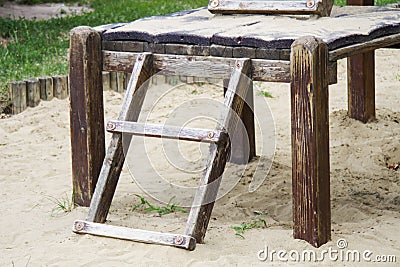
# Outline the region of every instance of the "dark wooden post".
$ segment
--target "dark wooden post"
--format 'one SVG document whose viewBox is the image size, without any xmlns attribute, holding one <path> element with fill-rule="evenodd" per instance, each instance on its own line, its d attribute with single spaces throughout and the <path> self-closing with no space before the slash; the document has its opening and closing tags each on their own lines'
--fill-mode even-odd
<svg viewBox="0 0 400 267">
<path fill-rule="evenodd" d="M 292 176 L 293 204 L 294 238 L 304 239 L 314 246 L 318 247 L 330 240 L 331 232 L 330 191 L 329 141 L 328 81 L 328 47 L 322 40 L 311 37 L 305 37 L 297 40 L 292 44 L 291 59 L 291 116 L 292 138 Z"/>
<path fill-rule="evenodd" d="M 374 119 L 375 117 L 375 55 L 373 50 L 362 54 L 352 56 L 347 59 L 348 83 L 348 113 L 350 117 L 365 123 Z M 374 5 L 374 0 L 347 0 L 347 5 L 367 6 Z"/>
<path fill-rule="evenodd" d="M 104 114 L 103 103 L 102 68 L 101 35 L 93 29 L 88 27 L 77 27 L 72 30 L 70 34 L 70 67 L 69 71 L 70 99 L 70 116 L 71 138 L 72 168 L 73 191 L 74 197 L 74 204 L 81 206 L 89 206 L 103 161 L 105 152 Z"/>
<path fill-rule="evenodd" d="M 231 160 L 232 163 L 241 164 L 247 164 L 252 158 L 256 156 L 255 141 L 255 128 L 254 111 L 253 82 L 251 82 L 249 87 L 247 93 L 243 110 L 240 116 L 247 133 L 238 133 L 242 135 L 242 137 L 237 139 L 241 139 L 239 144 L 233 147 L 236 151 L 232 151 Z M 225 95 L 227 89 L 229 84 L 230 79 L 223 79 L 224 95 Z M 244 155 L 244 149 L 243 151 L 244 145 L 248 142 L 249 149 L 248 155 Z M 248 141 L 245 139 L 248 138 Z"/>
</svg>

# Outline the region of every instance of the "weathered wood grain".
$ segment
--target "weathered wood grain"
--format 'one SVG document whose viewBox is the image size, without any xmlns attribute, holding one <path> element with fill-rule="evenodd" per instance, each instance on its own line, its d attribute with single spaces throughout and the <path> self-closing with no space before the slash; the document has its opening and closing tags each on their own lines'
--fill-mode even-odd
<svg viewBox="0 0 400 267">
<path fill-rule="evenodd" d="M 156 71 L 163 71 L 171 76 L 176 75 L 193 76 L 218 79 L 224 79 L 229 78 L 230 73 L 234 66 L 235 58 L 208 57 L 192 56 L 171 55 L 155 54 L 154 56 Z M 254 81 L 279 82 L 290 82 L 290 61 L 269 60 L 257 59 L 252 59 L 252 69 L 251 74 Z M 103 51 L 103 69 L 109 71 L 114 71 L 131 72 L 135 61 L 138 55 L 138 53 L 108 51 Z M 336 83 L 336 67 L 335 62 L 329 64 L 329 77 L 331 77 L 330 83 Z"/>
<path fill-rule="evenodd" d="M 359 43 L 370 41 L 382 37 L 400 32 L 400 13 L 398 8 L 382 7 L 361 7 L 348 6 L 344 7 L 334 7 L 331 16 L 317 19 L 310 19 L 293 16 L 274 16 L 254 15 L 216 16 L 203 9 L 196 10 L 192 12 L 168 16 L 153 17 L 132 22 L 124 26 L 106 31 L 103 35 L 106 40 L 118 40 L 143 41 L 151 43 L 174 43 L 200 45 L 244 46 L 271 49 L 289 49 L 294 40 L 306 35 L 318 37 L 328 44 L 330 50 Z"/>
<path fill-rule="evenodd" d="M 375 53 L 373 49 L 362 54 L 353 55 L 347 58 L 348 95 L 348 111 L 349 117 L 361 121 L 365 123 L 371 120 L 375 119 Z M 374 5 L 374 0 L 347 0 L 347 5 Z M 398 40 L 400 44 L 400 36 Z"/>
<path fill-rule="evenodd" d="M 39 78 L 40 88 L 40 98 L 43 100 L 50 101 L 54 96 L 54 90 L 53 81 L 52 77 L 41 77 L 43 78 Z"/>
<path fill-rule="evenodd" d="M 195 238 L 197 243 L 203 243 L 206 231 L 217 195 L 222 176 L 230 149 L 230 137 L 226 135 L 221 135 L 220 145 L 210 144 L 210 155 L 204 177 L 201 179 L 199 187 L 195 195 L 192 206 L 186 226 L 186 234 Z M 251 64 L 250 60 L 235 60 L 235 68 L 231 76 L 227 91 L 225 95 L 224 103 L 225 109 L 221 112 L 220 124 L 223 130 L 227 131 L 228 135 L 232 135 L 236 129 L 239 118 L 242 113 L 244 104 L 243 100 L 247 94 L 249 83 L 247 76 L 251 70 Z"/>
<path fill-rule="evenodd" d="M 40 89 L 39 80 L 37 79 L 31 79 L 26 81 L 27 93 L 27 106 L 30 107 L 36 107 L 40 102 Z"/>
<path fill-rule="evenodd" d="M 375 119 L 375 55 L 373 51 L 352 56 L 347 60 L 348 90 L 348 116 L 365 123 Z"/>
<path fill-rule="evenodd" d="M 109 225 L 91 222 L 86 221 L 76 220 L 73 226 L 73 232 L 81 234 L 90 234 L 99 236 L 116 238 L 120 239 L 133 241 L 154 244 L 158 244 L 171 246 L 186 249 L 191 251 L 195 249 L 196 244 L 196 240 L 192 237 L 185 235 L 174 234 L 149 231 L 116 226 Z"/>
<path fill-rule="evenodd" d="M 21 113 L 23 111 L 27 108 L 27 86 L 25 81 L 21 81 L 17 82 L 14 82 L 10 83 L 11 96 L 12 106 L 12 113 L 15 114 Z"/>
<path fill-rule="evenodd" d="M 68 90 L 67 77 L 65 76 L 54 76 L 53 78 L 54 96 L 55 97 L 59 99 L 64 99 L 68 97 Z"/>
<path fill-rule="evenodd" d="M 322 40 L 311 37 L 306 37 L 298 40 L 292 45 L 291 63 L 291 73 L 292 77 L 291 86 L 291 116 L 292 138 L 292 170 L 294 237 L 305 240 L 314 246 L 318 247 L 330 240 L 331 234 L 330 182 L 329 148 L 328 75 L 327 71 L 328 63 L 328 47 Z"/>
<path fill-rule="evenodd" d="M 130 139 L 127 135 L 124 139 L 124 141 L 121 133 L 114 133 L 109 146 L 101 169 L 96 187 L 87 217 L 88 221 L 101 223 L 105 222 L 119 178 L 125 158 L 123 148 L 124 145 L 129 145 Z M 132 76 L 123 100 L 121 111 L 118 118 L 119 121 L 137 121 L 144 99 L 147 88 L 147 84 L 145 83 L 154 73 L 152 54 L 144 53 L 139 55 L 132 72 Z"/>
<path fill-rule="evenodd" d="M 321 16 L 329 16 L 333 5 L 333 0 L 316 0 L 311 2 L 307 0 L 289 1 L 261 1 L 239 0 L 210 0 L 208 7 L 208 10 L 213 13 L 224 14 L 294 14 L 296 15 L 313 14 Z"/>
<path fill-rule="evenodd" d="M 375 39 L 371 41 L 366 42 L 352 45 L 337 49 L 329 52 L 329 60 L 332 61 L 348 57 L 352 55 L 359 54 L 375 50 L 381 48 L 392 46 L 400 43 L 400 34 L 395 34 L 383 37 Z"/>
<path fill-rule="evenodd" d="M 102 72 L 101 37 L 97 31 L 88 27 L 77 27 L 72 30 L 70 36 L 70 53 L 69 57 L 70 63 L 69 75 L 70 97 L 71 152 L 72 156 L 72 173 L 74 200 L 74 205 L 85 206 L 89 206 L 100 171 L 104 157 L 105 151 L 104 120 Z"/>
<path fill-rule="evenodd" d="M 111 120 L 107 124 L 107 131 L 114 133 L 133 134 L 131 135 L 154 137 L 170 139 L 184 140 L 189 141 L 211 143 L 218 143 L 221 135 L 221 131 L 217 130 L 211 130 L 195 128 L 160 125 L 145 123 L 147 124 L 142 123 Z"/>
</svg>

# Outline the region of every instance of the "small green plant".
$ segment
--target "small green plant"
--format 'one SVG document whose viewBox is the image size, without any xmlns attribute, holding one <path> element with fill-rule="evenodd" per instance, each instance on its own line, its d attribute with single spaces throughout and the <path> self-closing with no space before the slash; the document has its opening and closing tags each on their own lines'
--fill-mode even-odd
<svg viewBox="0 0 400 267">
<path fill-rule="evenodd" d="M 72 211 L 74 204 L 73 206 L 74 200 L 74 195 L 70 198 L 69 199 L 67 195 L 64 196 L 60 198 L 50 197 L 47 198 L 55 205 L 52 210 L 52 215 L 61 213 L 62 212 L 67 213 Z"/>
<path fill-rule="evenodd" d="M 273 98 L 272 94 L 270 92 L 263 90 L 261 90 L 260 93 L 262 95 L 265 97 L 269 98 Z"/>
<path fill-rule="evenodd" d="M 235 235 L 239 237 L 244 239 L 244 234 L 245 230 L 247 230 L 257 228 L 266 228 L 267 226 L 267 224 L 265 220 L 259 217 L 257 217 L 248 222 L 244 222 L 239 226 L 231 226 L 232 229 L 236 231 Z"/>
<path fill-rule="evenodd" d="M 158 212 L 158 215 L 161 216 L 167 214 L 173 213 L 178 211 L 183 213 L 187 213 L 188 212 L 184 209 L 179 207 L 179 203 L 177 202 L 173 202 L 175 198 L 175 196 L 172 197 L 169 201 L 166 206 L 157 206 L 159 207 L 154 206 L 147 201 L 143 196 L 136 194 L 134 195 L 140 199 L 140 203 L 134 206 L 132 210 L 133 211 L 138 210 L 136 209 L 142 208 L 146 211 L 150 212 L 154 211 Z"/>
<path fill-rule="evenodd" d="M 395 79 L 400 81 L 400 74 L 396 74 L 395 78 L 397 78 Z"/>
</svg>

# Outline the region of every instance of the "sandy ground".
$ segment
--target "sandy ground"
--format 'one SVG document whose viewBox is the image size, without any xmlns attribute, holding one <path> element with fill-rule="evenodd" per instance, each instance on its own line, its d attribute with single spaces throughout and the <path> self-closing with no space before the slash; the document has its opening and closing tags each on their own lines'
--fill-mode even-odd
<svg viewBox="0 0 400 267">
<path fill-rule="evenodd" d="M 348 245 L 345 250 L 372 251 L 372 259 L 378 255 L 395 255 L 400 262 L 400 171 L 390 170 L 386 165 L 400 161 L 400 100 L 398 93 L 400 82 L 400 51 L 390 50 L 381 50 L 376 53 L 377 65 L 376 88 L 377 120 L 365 125 L 346 116 L 347 99 L 345 61 L 339 61 L 338 84 L 330 86 L 330 133 L 332 221 L 332 241 L 318 249 L 313 248 L 305 242 L 292 239 L 290 124 L 289 88 L 287 84 L 256 84 L 255 102 L 266 100 L 258 91 L 267 89 L 274 97 L 266 99 L 274 116 L 276 151 L 271 170 L 258 190 L 250 194 L 248 185 L 258 163 L 263 169 L 268 169 L 268 161 L 255 160 L 247 167 L 242 178 L 235 172 L 239 167 L 229 168 L 227 180 L 240 182 L 231 191 L 216 202 L 204 244 L 197 245 L 196 250 L 192 252 L 164 246 L 152 245 L 72 233 L 71 229 L 74 219 L 85 219 L 88 208 L 77 208 L 66 214 L 55 209 L 54 198 L 61 199 L 71 195 L 71 170 L 68 101 L 55 99 L 49 102 L 42 102 L 39 106 L 12 117 L 0 120 L 0 195 L 2 200 L 0 204 L 0 266 L 229 266 L 256 266 L 296 264 L 304 266 L 313 265 L 306 262 L 281 262 L 275 257 L 273 261 L 269 258 L 264 262 L 257 259 L 257 253 L 268 245 L 268 250 L 312 250 L 318 253 L 330 249 L 338 249 L 336 242 L 344 238 Z M 176 213 L 162 216 L 140 210 L 132 213 L 132 207 L 139 202 L 134 193 L 144 194 L 133 180 L 128 169 L 141 169 L 141 174 L 151 181 L 154 176 L 151 169 L 164 170 L 163 175 L 172 182 L 188 185 L 198 181 L 197 174 L 180 173 L 177 169 L 168 169 L 156 139 L 146 139 L 147 151 L 153 165 L 143 165 L 133 166 L 134 161 L 128 158 L 108 218 L 108 224 L 182 233 L 187 214 Z M 220 93 L 210 87 L 197 87 L 193 89 L 174 90 L 166 102 L 160 103 L 149 118 L 151 122 L 159 123 L 174 116 L 167 113 L 175 106 L 197 97 L 220 99 Z M 264 211 L 262 217 L 268 224 L 268 228 L 247 230 L 244 239 L 237 237 L 231 227 L 255 219 L 254 211 Z M 116 118 L 120 107 L 122 95 L 108 90 L 105 94 L 106 120 Z M 201 145 L 185 145 L 180 146 L 180 152 L 198 168 L 204 157 Z M 323 262 L 323 266 L 366 266 L 365 262 L 360 263 L 335 261 L 328 258 Z M 258 130 L 258 151 L 262 134 Z M 156 201 L 148 196 L 148 201 L 158 205 Z M 393 263 L 381 266 L 397 266 Z M 256 107 L 256 113 L 263 108 Z"/>
<path fill-rule="evenodd" d="M 18 18 L 23 17 L 27 19 L 35 19 L 39 20 L 44 19 L 48 19 L 54 17 L 60 17 L 73 14 L 79 14 L 83 12 L 88 12 L 92 10 L 88 7 L 73 5 L 66 5 L 62 3 L 53 3 L 34 5 L 20 5 L 13 2 L 5 1 L 4 5 L 0 7 L 0 17 L 6 18 L 4 17 Z"/>
</svg>

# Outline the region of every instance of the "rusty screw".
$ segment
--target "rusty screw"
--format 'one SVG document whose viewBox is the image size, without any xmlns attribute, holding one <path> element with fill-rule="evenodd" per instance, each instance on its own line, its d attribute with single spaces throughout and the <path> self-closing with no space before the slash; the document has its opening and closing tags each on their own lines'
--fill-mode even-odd
<svg viewBox="0 0 400 267">
<path fill-rule="evenodd" d="M 215 8 L 219 5 L 219 1 L 217 0 L 213 0 L 211 3 L 211 7 Z"/>
<path fill-rule="evenodd" d="M 306 2 L 308 3 L 306 4 L 308 8 L 313 8 L 315 4 L 315 1 L 314 0 L 310 0 Z"/>
<path fill-rule="evenodd" d="M 138 59 L 136 60 L 141 61 L 143 60 L 143 55 L 139 55 Z"/>
<path fill-rule="evenodd" d="M 178 245 L 182 245 L 183 244 L 185 239 L 183 238 L 185 237 L 180 236 L 176 236 L 174 239 L 174 244 Z"/>
<path fill-rule="evenodd" d="M 75 223 L 75 229 L 78 231 L 82 231 L 83 230 L 85 225 L 84 224 L 84 223 L 79 221 Z"/>
<path fill-rule="evenodd" d="M 236 68 L 239 68 L 237 69 L 241 68 L 241 64 L 239 63 L 238 63 L 236 64 Z"/>
<path fill-rule="evenodd" d="M 107 127 L 106 127 L 108 131 L 111 131 L 115 129 L 116 128 L 116 124 L 112 122 L 108 122 Z"/>
<path fill-rule="evenodd" d="M 214 132 L 208 132 L 208 138 L 213 138 L 215 136 Z"/>
</svg>

